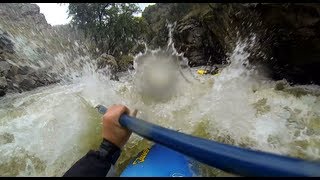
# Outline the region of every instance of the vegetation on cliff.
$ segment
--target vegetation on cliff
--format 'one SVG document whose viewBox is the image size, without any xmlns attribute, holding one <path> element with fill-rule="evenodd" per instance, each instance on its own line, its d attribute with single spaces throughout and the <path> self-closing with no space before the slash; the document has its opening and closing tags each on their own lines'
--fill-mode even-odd
<svg viewBox="0 0 320 180">
<path fill-rule="evenodd" d="M 132 3 L 69 3 L 69 14 L 72 18 L 71 23 L 80 29 L 84 31 L 86 37 L 88 37 L 94 42 L 96 47 L 102 52 L 108 52 L 108 54 L 118 57 L 122 54 L 129 54 L 131 49 L 141 40 L 141 34 L 143 34 L 146 28 L 143 18 L 139 17 L 135 17 L 134 14 L 141 11 L 138 6 Z"/>
</svg>

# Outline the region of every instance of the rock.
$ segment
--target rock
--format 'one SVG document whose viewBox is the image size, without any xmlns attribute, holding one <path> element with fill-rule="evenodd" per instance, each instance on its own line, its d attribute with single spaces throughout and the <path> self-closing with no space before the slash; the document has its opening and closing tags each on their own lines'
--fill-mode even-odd
<svg viewBox="0 0 320 180">
<path fill-rule="evenodd" d="M 226 54 L 230 48 L 225 47 L 227 43 L 225 41 L 226 33 L 220 33 L 221 29 L 228 28 L 225 24 L 225 19 L 220 18 L 222 10 L 215 10 L 216 14 L 212 15 L 211 9 L 207 4 L 177 3 L 166 4 L 164 5 L 160 3 L 146 9 L 142 14 L 146 19 L 150 26 L 153 27 L 154 34 L 158 34 L 148 44 L 149 46 L 158 48 L 159 47 L 166 47 L 168 40 L 168 29 L 166 26 L 167 23 L 166 18 L 170 24 L 176 21 L 176 25 L 173 32 L 173 36 L 172 36 L 175 47 L 179 53 L 183 52 L 185 57 L 187 57 L 189 61 L 189 66 L 211 65 L 217 63 L 226 63 Z M 149 14 L 153 14 L 153 16 L 147 15 Z M 228 15 L 224 15 L 224 17 L 228 17 Z"/>
<path fill-rule="evenodd" d="M 104 53 L 98 58 L 97 59 L 97 64 L 99 69 L 104 68 L 108 65 L 109 65 L 116 68 L 118 67 L 117 63 L 114 57 L 111 55 Z"/>
<path fill-rule="evenodd" d="M 166 47 L 168 40 L 168 30 L 167 25 L 168 23 L 172 24 L 176 21 L 182 19 L 192 7 L 195 4 L 187 3 L 157 3 L 157 4 L 146 7 L 144 11 L 142 13 L 142 17 L 144 17 L 146 21 L 149 25 L 151 32 L 148 37 L 148 44 L 149 48 L 154 49 L 156 49 L 160 47 L 162 48 Z"/>
<path fill-rule="evenodd" d="M 269 56 L 274 59 L 263 62 L 271 71 L 270 76 L 274 79 L 279 80 L 284 78 L 290 82 L 302 84 L 306 84 L 313 83 L 320 84 L 320 74 L 319 70 L 320 66 L 320 39 L 318 33 L 320 29 L 320 6 L 313 4 L 291 4 L 286 5 L 266 4 L 257 5 L 255 9 L 259 14 L 259 16 L 265 27 L 273 27 L 266 32 L 268 35 L 261 44 L 265 49 L 269 49 Z"/>
<path fill-rule="evenodd" d="M 24 23 L 35 24 L 41 28 L 49 28 L 51 27 L 47 22 L 44 15 L 40 13 L 40 9 L 38 5 L 29 3 L 2 3 L 0 6 L 0 15 L 2 15 L 2 19 L 3 18 L 7 20 L 16 22 L 20 23 Z"/>
<path fill-rule="evenodd" d="M 26 66 L 23 66 L 19 68 L 17 72 L 17 73 L 22 75 L 26 75 L 35 71 L 30 67 Z"/>
<path fill-rule="evenodd" d="M 6 132 L 2 134 L 0 134 L 0 145 L 2 145 L 14 142 L 14 135 Z"/>
<path fill-rule="evenodd" d="M 0 30 L 0 52 L 3 52 L 1 53 L 5 52 L 12 53 L 10 54 L 14 53 L 14 44 L 11 39 L 9 35 L 7 34 L 9 33 L 3 32 Z"/>
<path fill-rule="evenodd" d="M 19 82 L 19 87 L 23 90 L 30 90 L 36 88 L 36 81 L 32 79 L 24 77 L 20 83 Z"/>
<path fill-rule="evenodd" d="M 12 90 L 17 90 L 20 91 L 18 92 L 31 90 L 39 86 L 36 85 L 40 85 L 34 80 L 37 79 L 31 76 L 33 75 L 25 75 L 17 74 L 11 79 L 12 83 L 12 87 L 9 88 Z"/>
<path fill-rule="evenodd" d="M 34 20 L 36 24 L 40 25 L 40 28 L 50 28 L 50 26 L 48 26 L 47 22 L 44 15 L 42 14 L 38 14 L 38 15 L 34 17 Z"/>
<path fill-rule="evenodd" d="M 251 53 L 248 59 L 252 65 L 263 66 L 268 69 L 269 76 L 275 80 L 280 80 L 284 78 L 291 83 L 308 84 L 313 83 L 320 84 L 320 39 L 319 35 L 320 29 L 320 4 L 289 3 L 285 4 L 273 3 L 237 4 L 208 3 L 204 4 L 200 4 L 192 3 L 184 8 L 176 3 L 165 5 L 157 5 L 147 8 L 142 14 L 152 28 L 153 32 L 157 36 L 148 41 L 148 45 L 155 47 L 165 47 L 166 41 L 164 37 L 165 19 L 167 19 L 171 22 L 177 20 L 177 24 L 173 33 L 173 41 L 178 52 L 184 52 L 184 54 L 189 60 L 189 66 L 198 66 L 214 64 L 225 64 L 226 55 L 233 51 L 238 40 L 255 37 L 255 44 L 251 47 L 247 46 L 247 51 Z M 175 15 L 173 9 L 178 10 L 176 9 L 183 8 L 182 13 Z"/>
<path fill-rule="evenodd" d="M 121 71 L 125 71 L 129 69 L 130 65 L 133 65 L 133 61 L 134 57 L 129 55 L 123 55 L 117 58 L 118 70 Z"/>
<path fill-rule="evenodd" d="M 20 14 L 23 16 L 31 16 L 38 15 L 40 13 L 40 9 L 38 5 L 29 3 L 23 3 L 18 6 L 20 11 Z"/>
<path fill-rule="evenodd" d="M 4 77 L 8 74 L 8 70 L 9 71 L 11 67 L 9 63 L 5 61 L 0 61 L 0 76 L 4 76 Z"/>
<path fill-rule="evenodd" d="M 18 83 L 22 82 L 23 78 L 23 75 L 16 74 L 12 79 L 12 81 L 16 84 L 20 84 Z"/>
<path fill-rule="evenodd" d="M 119 71 L 119 67 L 117 62 L 114 57 L 108 54 L 104 53 L 98 58 L 97 57 L 97 61 L 98 69 L 102 69 L 106 67 L 108 65 L 110 69 L 111 73 L 110 71 L 110 79 L 112 80 L 119 81 L 119 79 L 117 75 L 115 74 Z"/>
<path fill-rule="evenodd" d="M 8 88 L 8 85 L 5 77 L 0 77 L 0 96 L 4 96 L 5 95 Z"/>
<path fill-rule="evenodd" d="M 5 77 L 0 77 L 0 88 L 5 88 L 7 86 L 7 82 Z"/>
<path fill-rule="evenodd" d="M 13 79 L 16 74 L 18 74 L 19 67 L 15 66 L 10 66 L 12 67 L 8 70 L 7 75 L 7 76 L 9 79 Z"/>
<path fill-rule="evenodd" d="M 75 31 L 76 28 L 69 25 L 61 26 L 53 29 L 46 21 L 45 16 L 40 13 L 40 9 L 38 5 L 29 3 L 0 3 L 0 77 L 6 78 L 1 81 L 5 88 L 0 89 L 2 96 L 6 92 L 15 93 L 30 90 L 37 87 L 59 82 L 58 74 L 61 72 L 49 73 L 52 71 L 44 70 L 42 67 L 43 61 L 54 61 L 54 57 L 58 54 L 70 53 L 71 59 L 74 53 L 77 57 L 87 55 L 87 51 L 81 54 L 79 50 L 74 49 L 73 43 L 77 39 L 83 52 L 85 48 L 83 46 L 83 34 Z M 77 36 L 81 34 L 81 39 Z M 37 69 L 31 68 L 33 67 L 37 67 Z M 26 66 L 21 65 L 26 63 Z"/>
<path fill-rule="evenodd" d="M 226 29 L 231 28 L 231 24 L 229 16 L 226 12 L 228 12 L 229 7 L 224 5 L 218 6 L 213 10 L 207 5 L 199 5 L 198 8 L 195 4 L 194 7 L 185 17 L 178 21 L 173 33 L 173 40 L 175 44 L 176 49 L 180 52 L 184 52 L 185 57 L 189 58 L 189 66 L 197 66 L 219 64 L 226 63 L 226 54 L 231 50 L 230 46 L 232 46 L 234 39 L 226 38 L 230 34 L 228 34 Z"/>
</svg>

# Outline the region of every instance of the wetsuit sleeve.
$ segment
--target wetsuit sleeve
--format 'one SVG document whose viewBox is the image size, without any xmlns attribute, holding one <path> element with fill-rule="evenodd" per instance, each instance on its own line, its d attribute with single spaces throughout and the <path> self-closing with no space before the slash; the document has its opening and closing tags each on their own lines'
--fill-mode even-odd
<svg viewBox="0 0 320 180">
<path fill-rule="evenodd" d="M 83 157 L 74 164 L 63 176 L 64 177 L 105 177 L 110 169 L 111 165 L 114 165 L 118 158 L 119 158 L 121 151 L 119 148 L 110 142 L 104 139 L 103 140 L 99 149 L 96 151 L 91 150 Z"/>
</svg>

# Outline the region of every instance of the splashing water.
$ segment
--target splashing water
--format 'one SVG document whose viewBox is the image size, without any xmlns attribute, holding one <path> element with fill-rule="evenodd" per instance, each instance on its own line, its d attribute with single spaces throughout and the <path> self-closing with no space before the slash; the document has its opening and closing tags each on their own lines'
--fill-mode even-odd
<svg viewBox="0 0 320 180">
<path fill-rule="evenodd" d="M 207 75 L 201 76 L 196 74 L 196 68 L 182 70 L 175 60 L 179 56 L 184 62 L 188 61 L 175 51 L 171 38 L 169 38 L 168 49 L 172 49 L 172 53 L 159 50 L 146 52 L 135 57 L 135 71 L 123 73 L 119 81 L 110 81 L 108 76 L 108 69 L 103 70 L 107 73 L 97 71 L 95 62 L 88 57 L 82 55 L 71 59 L 72 53 L 61 53 L 54 56 L 54 61 L 44 61 L 38 66 L 47 66 L 59 74 L 62 81 L 56 84 L 19 94 L 10 94 L 0 100 L 0 175 L 5 176 L 61 176 L 76 161 L 90 149 L 96 148 L 101 140 L 101 116 L 93 107 L 98 104 L 108 105 L 121 103 L 130 107 L 139 109 L 138 117 L 162 126 L 190 134 L 217 141 L 249 148 L 313 160 L 319 160 L 320 156 L 320 107 L 319 86 L 289 86 L 281 90 L 275 88 L 279 83 L 266 78 L 248 64 L 247 59 L 249 53 L 245 51 L 245 47 L 253 45 L 245 42 L 238 42 L 230 58 L 230 64 L 215 76 Z M 118 173 L 122 170 L 131 158 L 151 143 L 133 134 L 117 163 Z M 219 176 L 224 174 L 211 168 L 210 172 L 203 169 L 202 176 Z M 178 71 L 182 72 L 192 83 L 188 82 Z M 303 92 L 297 96 L 296 91 Z"/>
</svg>

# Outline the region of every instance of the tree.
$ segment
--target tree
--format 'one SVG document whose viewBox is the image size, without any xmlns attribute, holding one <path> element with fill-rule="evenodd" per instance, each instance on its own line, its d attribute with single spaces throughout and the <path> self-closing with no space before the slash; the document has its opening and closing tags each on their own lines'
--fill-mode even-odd
<svg viewBox="0 0 320 180">
<path fill-rule="evenodd" d="M 145 26 L 141 20 L 133 16 L 136 13 L 141 12 L 140 8 L 136 4 L 132 3 L 70 3 L 68 9 L 69 17 L 71 17 L 71 23 L 84 31 L 86 37 L 92 39 L 97 47 L 102 51 L 114 56 L 118 56 L 122 53 L 127 54 L 133 46 L 135 44 L 142 38 L 140 34 L 143 32 L 143 28 Z"/>
</svg>

